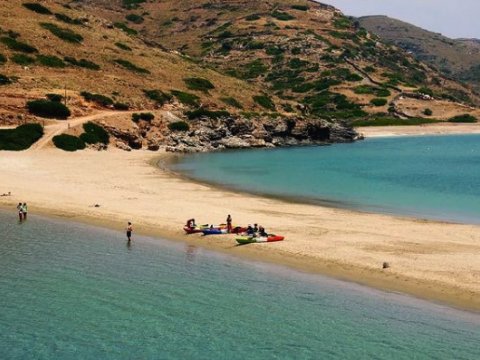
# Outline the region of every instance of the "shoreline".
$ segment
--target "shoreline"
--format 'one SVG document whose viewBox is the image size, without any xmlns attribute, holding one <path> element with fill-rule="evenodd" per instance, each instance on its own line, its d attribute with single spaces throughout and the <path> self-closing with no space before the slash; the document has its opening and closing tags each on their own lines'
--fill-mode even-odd
<svg viewBox="0 0 480 360">
<path fill-rule="evenodd" d="M 68 154 L 52 149 L 31 153 L 2 153 L 0 164 L 5 170 L 4 175 L 13 197 L 0 198 L 0 206 L 12 210 L 21 197 L 28 200 L 31 212 L 119 230 L 124 228 L 126 221 L 132 219 L 137 233 L 174 240 L 258 261 L 278 264 L 309 273 L 317 273 L 383 290 L 405 293 L 415 297 L 475 312 L 480 312 L 480 286 L 477 278 L 480 273 L 480 266 L 477 260 L 480 252 L 480 227 L 398 217 L 304 204 L 293 203 L 225 190 L 184 180 L 151 164 L 170 155 L 146 152 L 126 153 L 111 150 L 100 153 L 92 151 Z M 286 241 L 275 244 L 256 244 L 237 247 L 233 237 L 220 236 L 216 237 L 185 236 L 181 229 L 186 218 L 204 213 L 206 222 L 222 220 L 227 213 L 232 213 L 235 223 L 252 222 L 252 218 L 286 237 Z M 455 250 L 457 245 L 469 254 L 469 261 L 478 266 L 465 271 L 466 256 Z M 39 192 L 29 188 L 28 178 L 35 178 L 44 191 Z M 386 270 L 381 269 L 382 260 L 390 262 L 392 267 Z M 101 207 L 92 207 L 92 192 Z M 453 241 L 455 234 L 461 235 L 457 241 Z M 449 254 L 450 261 L 445 262 L 444 256 Z M 123 176 L 125 167 L 130 170 Z"/>
<path fill-rule="evenodd" d="M 480 134 L 480 123 L 453 123 L 443 122 L 445 123 L 440 123 L 417 125 L 411 125 L 407 126 L 403 125 L 395 126 L 382 126 L 360 127 L 355 128 L 355 130 L 366 138 L 385 137 L 413 136 L 462 135 L 476 135 Z"/>
</svg>

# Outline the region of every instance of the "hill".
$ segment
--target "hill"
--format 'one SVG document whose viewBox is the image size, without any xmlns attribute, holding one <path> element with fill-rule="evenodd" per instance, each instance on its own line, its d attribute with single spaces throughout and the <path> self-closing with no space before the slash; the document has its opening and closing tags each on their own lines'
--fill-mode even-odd
<svg viewBox="0 0 480 360">
<path fill-rule="evenodd" d="M 74 116 L 89 115 L 95 109 L 153 111 L 153 117 L 127 114 L 121 119 L 111 118 L 102 122 L 114 137 L 134 148 L 146 146 L 154 150 L 161 146 L 191 150 L 232 147 L 291 145 L 313 141 L 352 141 L 354 135 L 347 126 L 359 122 L 423 117 L 422 121 L 445 120 L 449 117 L 474 112 L 479 99 L 470 89 L 444 76 L 397 47 L 383 43 L 333 7 L 301 0 L 257 1 L 250 0 L 208 1 L 83 0 L 30 2 L 15 0 L 4 3 L 0 10 L 0 122 L 16 124 L 26 121 L 46 121 L 41 117 L 31 115 L 25 105 L 29 100 L 46 98 L 66 102 Z"/>
<path fill-rule="evenodd" d="M 384 16 L 370 16 L 357 19 L 361 25 L 371 32 L 375 34 L 385 41 L 393 44 L 411 53 L 419 60 L 430 64 L 438 69 L 445 75 L 470 84 L 480 90 L 480 40 L 476 39 L 451 39 L 440 34 L 428 31 L 408 23 L 395 19 Z"/>
</svg>

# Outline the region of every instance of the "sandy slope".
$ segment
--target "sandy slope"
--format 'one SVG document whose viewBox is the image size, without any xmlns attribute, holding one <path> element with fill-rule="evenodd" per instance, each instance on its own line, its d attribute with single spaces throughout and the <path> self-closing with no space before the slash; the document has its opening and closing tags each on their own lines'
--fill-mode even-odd
<svg viewBox="0 0 480 360">
<path fill-rule="evenodd" d="M 12 222 L 15 218 L 14 207 L 20 201 L 29 201 L 31 213 L 42 212 L 114 227 L 123 230 L 127 220 L 133 221 L 137 231 L 179 239 L 233 254 L 286 264 L 308 271 L 319 272 L 383 288 L 402 291 L 423 297 L 436 299 L 467 308 L 480 310 L 480 227 L 421 221 L 300 204 L 295 204 L 225 191 L 183 180 L 150 164 L 159 154 L 141 151 L 129 153 L 113 150 L 102 152 L 87 151 L 70 154 L 51 148 L 18 153 L 2 152 L 0 156 L 1 179 L 0 193 L 12 191 L 13 197 L 0 197 L 0 205 L 12 209 Z M 228 213 L 232 214 L 235 223 L 242 224 L 258 222 L 270 230 L 286 236 L 287 241 L 271 244 L 255 244 L 238 247 L 232 237 L 203 238 L 196 236 L 184 236 L 181 229 L 185 219 L 194 216 L 199 223 L 223 221 Z M 389 270 L 381 270 L 384 260 L 392 264 Z M 92 207 L 96 203 L 100 204 L 100 208 Z"/>
</svg>

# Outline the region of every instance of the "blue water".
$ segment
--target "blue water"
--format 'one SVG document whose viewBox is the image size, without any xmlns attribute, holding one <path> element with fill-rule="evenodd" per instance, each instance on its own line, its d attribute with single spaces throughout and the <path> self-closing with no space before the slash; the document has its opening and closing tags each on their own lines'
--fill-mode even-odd
<svg viewBox="0 0 480 360">
<path fill-rule="evenodd" d="M 480 223 L 480 135 L 475 135 L 454 136 L 377 138 L 350 144 L 338 144 L 326 147 L 311 147 L 264 150 L 232 151 L 193 155 L 182 158 L 173 168 L 194 178 L 243 190 L 266 194 L 291 197 L 334 204 L 343 207 L 351 207 L 362 210 L 470 223 Z"/>
<path fill-rule="evenodd" d="M 480 359 L 480 315 L 458 311 L 396 294 L 386 293 L 322 277 L 302 274 L 278 267 L 249 262 L 203 250 L 194 246 L 138 236 L 132 246 L 127 248 L 123 233 L 31 216 L 27 223 L 17 225 L 15 214 L 0 213 L 0 359 L 11 359 L 383 359 Z"/>
</svg>

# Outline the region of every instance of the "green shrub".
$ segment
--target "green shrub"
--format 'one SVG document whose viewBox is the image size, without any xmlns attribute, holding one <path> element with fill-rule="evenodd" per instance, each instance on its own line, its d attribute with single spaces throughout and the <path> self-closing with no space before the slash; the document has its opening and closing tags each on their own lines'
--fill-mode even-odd
<svg viewBox="0 0 480 360">
<path fill-rule="evenodd" d="M 124 68 L 133 72 L 144 74 L 150 74 L 150 71 L 146 69 L 139 67 L 129 61 L 121 59 L 116 59 L 115 62 Z"/>
<path fill-rule="evenodd" d="M 7 62 L 7 58 L 2 54 L 0 54 L 0 65 L 2 65 L 6 63 Z"/>
<path fill-rule="evenodd" d="M 0 130 L 0 150 L 14 151 L 18 151 L 27 149 L 42 137 L 44 132 L 43 127 L 39 124 L 25 124 L 21 125 L 14 129 L 10 129 Z"/>
<path fill-rule="evenodd" d="M 372 66 L 366 66 L 363 70 L 368 73 L 372 73 L 375 72 L 375 68 Z"/>
<path fill-rule="evenodd" d="M 432 116 L 433 115 L 433 111 L 430 109 L 428 108 L 423 111 L 424 115 L 428 116 Z"/>
<path fill-rule="evenodd" d="M 205 92 L 207 92 L 210 90 L 215 88 L 215 87 L 209 80 L 201 78 L 185 78 L 184 81 L 188 89 L 193 90 Z"/>
<path fill-rule="evenodd" d="M 302 11 L 307 11 L 309 10 L 309 6 L 307 5 L 292 5 L 291 8 L 295 10 Z"/>
<path fill-rule="evenodd" d="M 98 105 L 106 107 L 111 106 L 115 103 L 114 102 L 111 98 L 104 95 L 92 93 L 85 91 L 83 91 L 79 94 L 87 101 L 97 103 Z"/>
<path fill-rule="evenodd" d="M 212 111 L 202 108 L 200 108 L 193 111 L 189 111 L 185 113 L 190 120 L 198 119 L 199 118 L 204 117 L 212 119 L 216 119 L 224 117 L 229 117 L 230 113 L 227 111 Z"/>
<path fill-rule="evenodd" d="M 116 101 L 113 105 L 114 109 L 122 111 L 126 111 L 129 110 L 130 107 L 129 104 L 117 102 Z"/>
<path fill-rule="evenodd" d="M 184 121 L 177 121 L 179 122 L 174 122 L 169 124 L 168 127 L 171 131 L 180 131 L 184 132 L 189 131 L 190 127 L 188 123 Z"/>
<path fill-rule="evenodd" d="M 375 98 L 370 101 L 371 104 L 377 107 L 384 106 L 388 103 L 388 100 L 384 98 Z"/>
<path fill-rule="evenodd" d="M 195 106 L 195 107 L 199 106 L 199 102 L 200 98 L 197 96 L 193 94 L 188 93 L 176 90 L 171 90 L 171 94 L 177 98 L 182 104 L 190 106 Z"/>
<path fill-rule="evenodd" d="M 77 60 L 76 58 L 67 56 L 64 58 L 65 62 L 66 62 L 72 65 L 88 69 L 97 71 L 100 70 L 100 66 L 97 64 L 88 60 L 84 59 Z"/>
<path fill-rule="evenodd" d="M 121 49 L 127 51 L 132 51 L 132 49 L 128 46 L 120 42 L 116 42 L 115 45 L 116 46 Z"/>
<path fill-rule="evenodd" d="M 22 5 L 26 8 L 37 13 L 47 15 L 51 15 L 52 13 L 49 9 L 42 5 L 38 3 L 23 3 Z"/>
<path fill-rule="evenodd" d="M 45 29 L 49 31 L 54 35 L 59 38 L 65 41 L 73 43 L 80 43 L 83 41 L 83 37 L 81 35 L 76 33 L 70 29 L 66 28 L 62 28 L 54 24 L 50 23 L 40 23 L 41 26 Z"/>
<path fill-rule="evenodd" d="M 289 67 L 293 69 L 302 69 L 308 66 L 309 62 L 307 61 L 296 58 L 294 58 L 289 61 Z"/>
<path fill-rule="evenodd" d="M 172 99 L 172 95 L 162 92 L 164 91 L 158 90 L 143 90 L 144 94 L 150 99 L 154 101 L 159 105 L 161 106 L 168 102 Z"/>
<path fill-rule="evenodd" d="M 56 19 L 65 23 L 73 25 L 83 25 L 83 24 L 82 20 L 78 19 L 74 19 L 70 17 L 67 15 L 60 13 L 55 13 L 55 15 Z"/>
<path fill-rule="evenodd" d="M 142 16 L 135 14 L 128 14 L 127 16 L 126 14 L 126 19 L 131 22 L 136 24 L 140 24 L 144 22 L 144 18 Z"/>
<path fill-rule="evenodd" d="M 44 99 L 39 100 L 35 100 L 27 102 L 27 107 L 29 112 L 37 116 L 46 118 L 63 119 L 67 119 L 71 114 L 70 110 L 64 104 Z"/>
<path fill-rule="evenodd" d="M 352 123 L 353 126 L 363 126 L 361 127 L 370 126 L 405 126 L 412 125 L 410 126 L 432 123 L 436 123 L 440 121 L 433 119 L 417 118 L 401 119 L 393 117 L 374 117 L 376 118 L 369 119 L 359 120 Z"/>
<path fill-rule="evenodd" d="M 84 133 L 80 135 L 80 139 L 87 144 L 96 144 L 100 143 L 107 144 L 109 143 L 109 135 L 107 131 L 103 127 L 92 122 L 88 122 L 83 125 Z"/>
<path fill-rule="evenodd" d="M 154 114 L 150 113 L 136 113 L 132 114 L 132 121 L 136 123 L 142 120 L 149 122 L 151 122 L 155 118 Z"/>
<path fill-rule="evenodd" d="M 286 12 L 276 10 L 270 15 L 273 17 L 277 19 L 277 20 L 286 21 L 292 20 L 296 18 L 295 17 Z"/>
<path fill-rule="evenodd" d="M 35 62 L 35 58 L 29 56 L 24 54 L 14 54 L 11 58 L 11 60 L 15 63 L 19 65 L 25 66 L 33 64 Z"/>
<path fill-rule="evenodd" d="M 5 85 L 11 84 L 12 82 L 12 80 L 8 77 L 6 75 L 0 74 L 0 86 Z"/>
<path fill-rule="evenodd" d="M 245 65 L 240 77 L 244 79 L 252 79 L 264 74 L 268 71 L 268 66 L 264 64 L 261 60 L 257 59 Z"/>
<path fill-rule="evenodd" d="M 342 16 L 337 18 L 333 21 L 334 26 L 338 29 L 347 29 L 351 27 L 352 25 L 351 21 L 346 17 Z"/>
<path fill-rule="evenodd" d="M 16 39 L 9 37 L 2 37 L 1 39 L 0 37 L 0 41 L 10 49 L 14 51 L 19 51 L 25 53 L 37 53 L 38 51 L 36 48 L 25 43 L 16 40 Z"/>
<path fill-rule="evenodd" d="M 53 102 L 56 102 L 61 103 L 64 97 L 63 96 L 59 94 L 49 93 L 50 94 L 46 94 L 47 99 Z"/>
<path fill-rule="evenodd" d="M 429 88 L 425 87 L 422 87 L 415 91 L 418 93 L 428 95 L 432 97 L 434 96 L 433 90 Z"/>
<path fill-rule="evenodd" d="M 378 97 L 387 97 L 391 95 L 391 93 L 388 89 L 384 88 L 380 88 L 368 85 L 360 85 L 355 88 L 354 91 L 357 94 L 372 94 Z"/>
<path fill-rule="evenodd" d="M 125 24 L 121 22 L 115 22 L 114 25 L 117 29 L 118 28 L 122 30 L 129 35 L 137 35 L 138 33 L 137 31 L 131 28 L 130 28 Z"/>
<path fill-rule="evenodd" d="M 37 55 L 36 59 L 41 65 L 49 67 L 58 68 L 62 68 L 66 67 L 66 65 L 63 61 L 63 60 L 53 55 Z"/>
<path fill-rule="evenodd" d="M 122 2 L 124 7 L 128 9 L 136 9 L 141 5 L 139 4 L 144 3 L 147 1 L 145 0 L 123 0 Z"/>
<path fill-rule="evenodd" d="M 255 103 L 268 110 L 270 110 L 274 111 L 276 108 L 276 107 L 272 99 L 269 97 L 265 95 L 256 95 L 258 96 L 253 96 L 253 99 Z"/>
<path fill-rule="evenodd" d="M 464 115 L 459 115 L 451 118 L 447 121 L 449 122 L 456 123 L 475 123 L 478 121 L 477 118 L 469 114 L 462 114 Z"/>
<path fill-rule="evenodd" d="M 232 97 L 224 97 L 219 99 L 226 104 L 234 107 L 239 109 L 243 109 L 243 107 L 241 103 L 239 101 Z"/>
<path fill-rule="evenodd" d="M 260 19 L 261 17 L 257 14 L 253 14 L 246 16 L 245 20 L 250 21 L 255 21 Z"/>
<path fill-rule="evenodd" d="M 52 139 L 54 144 L 56 147 L 65 151 L 73 152 L 79 150 L 83 150 L 86 146 L 83 140 L 78 137 L 70 135 L 65 134 L 61 134 L 56 136 Z"/>
</svg>

